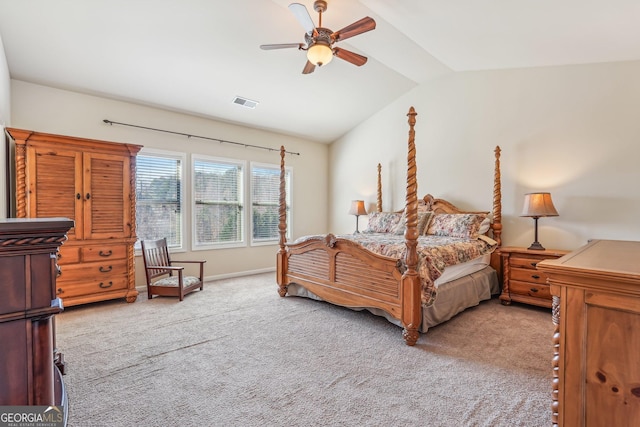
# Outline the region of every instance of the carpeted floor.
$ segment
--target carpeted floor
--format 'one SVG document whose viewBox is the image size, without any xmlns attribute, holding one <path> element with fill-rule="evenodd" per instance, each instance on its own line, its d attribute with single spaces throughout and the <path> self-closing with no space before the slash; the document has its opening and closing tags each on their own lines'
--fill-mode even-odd
<svg viewBox="0 0 640 427">
<path fill-rule="evenodd" d="M 453 426 L 544 426 L 550 424 L 552 331 L 550 311 L 522 305 L 503 306 L 495 299 L 468 310 L 421 336 L 415 348 L 404 345 L 400 328 L 379 317 L 297 297 L 279 298 L 273 273 L 206 283 L 204 291 L 189 294 L 182 303 L 176 298 L 156 297 L 149 301 L 144 293 L 132 305 L 121 300 L 69 308 L 56 317 L 57 346 L 64 354 L 68 373 L 64 377 L 70 401 L 69 426 Z"/>
</svg>

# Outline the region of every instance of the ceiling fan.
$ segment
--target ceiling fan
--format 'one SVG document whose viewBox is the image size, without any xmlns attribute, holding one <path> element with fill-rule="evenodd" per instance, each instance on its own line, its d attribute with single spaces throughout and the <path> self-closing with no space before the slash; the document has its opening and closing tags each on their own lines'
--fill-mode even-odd
<svg viewBox="0 0 640 427">
<path fill-rule="evenodd" d="M 334 55 L 339 58 L 358 66 L 364 65 L 367 61 L 366 57 L 338 47 L 334 47 L 335 43 L 371 30 L 375 29 L 376 25 L 375 20 L 369 17 L 363 18 L 335 32 L 327 28 L 322 27 L 322 15 L 327 9 L 327 2 L 323 0 L 315 0 L 314 9 L 319 15 L 318 27 L 315 26 L 306 7 L 299 3 L 291 3 L 288 7 L 302 25 L 306 32 L 304 37 L 306 43 L 268 44 L 259 46 L 264 50 L 288 48 L 296 48 L 307 51 L 307 62 L 302 72 L 304 74 L 312 73 L 316 66 L 322 66 L 328 64 Z"/>
</svg>

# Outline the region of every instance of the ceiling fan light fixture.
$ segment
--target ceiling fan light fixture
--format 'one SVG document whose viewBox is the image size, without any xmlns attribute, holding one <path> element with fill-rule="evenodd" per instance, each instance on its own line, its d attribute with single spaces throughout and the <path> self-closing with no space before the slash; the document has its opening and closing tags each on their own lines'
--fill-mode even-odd
<svg viewBox="0 0 640 427">
<path fill-rule="evenodd" d="M 333 55 L 333 51 L 328 43 L 322 41 L 318 41 L 308 48 L 307 53 L 307 59 L 313 64 L 317 66 L 322 66 L 327 64 L 332 61 Z"/>
</svg>

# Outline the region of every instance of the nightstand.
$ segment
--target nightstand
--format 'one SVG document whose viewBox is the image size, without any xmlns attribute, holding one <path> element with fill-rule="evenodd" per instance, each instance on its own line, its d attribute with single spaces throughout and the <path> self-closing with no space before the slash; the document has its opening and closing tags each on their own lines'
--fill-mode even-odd
<svg viewBox="0 0 640 427">
<path fill-rule="evenodd" d="M 538 262 L 550 259 L 558 259 L 570 251 L 552 250 L 530 250 L 523 247 L 504 247 L 499 249 L 502 262 L 503 289 L 499 298 L 503 305 L 509 305 L 513 301 L 550 308 L 552 307 L 552 299 L 545 275 L 538 271 L 536 267 Z"/>
</svg>

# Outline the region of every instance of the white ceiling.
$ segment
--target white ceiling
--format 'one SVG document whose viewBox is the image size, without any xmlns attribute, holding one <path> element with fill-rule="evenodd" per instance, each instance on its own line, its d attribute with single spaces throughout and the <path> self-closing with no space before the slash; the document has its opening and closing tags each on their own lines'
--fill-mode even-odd
<svg viewBox="0 0 640 427">
<path fill-rule="evenodd" d="M 367 15 L 377 20 L 377 29 L 340 42 L 339 46 L 367 56 L 369 60 L 362 68 L 338 59 L 308 75 L 300 74 L 306 61 L 305 53 L 296 49 L 260 50 L 260 44 L 303 42 L 304 30 L 287 7 L 291 0 L 0 0 L 0 32 L 12 78 L 80 92 L 109 97 L 307 138 L 316 141 L 329 143 L 420 83 L 455 71 L 511 68 L 633 60 L 640 59 L 640 0 L 329 0 L 322 25 L 335 31 Z M 236 95 L 261 102 L 253 111 L 231 103 Z M 311 0 L 298 0 L 306 6 L 317 25 L 317 17 Z"/>
</svg>

